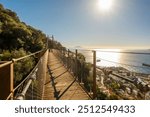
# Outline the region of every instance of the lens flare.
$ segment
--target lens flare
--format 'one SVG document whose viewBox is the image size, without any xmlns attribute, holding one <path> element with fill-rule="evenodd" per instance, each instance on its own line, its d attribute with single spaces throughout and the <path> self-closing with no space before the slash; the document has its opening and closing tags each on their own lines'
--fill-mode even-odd
<svg viewBox="0 0 150 117">
<path fill-rule="evenodd" d="M 113 5 L 113 2 L 115 1 L 111 0 L 100 0 L 98 1 L 98 5 L 100 9 L 100 10 L 105 11 L 107 11 L 111 9 Z"/>
</svg>

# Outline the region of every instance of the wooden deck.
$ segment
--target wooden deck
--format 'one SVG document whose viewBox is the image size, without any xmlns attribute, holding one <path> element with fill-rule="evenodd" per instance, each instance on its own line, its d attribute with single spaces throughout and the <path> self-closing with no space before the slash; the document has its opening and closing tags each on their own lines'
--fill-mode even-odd
<svg viewBox="0 0 150 117">
<path fill-rule="evenodd" d="M 43 100 L 86 100 L 90 99 L 86 92 L 82 89 L 82 88 L 75 80 L 75 79 L 68 71 L 52 52 L 50 52 L 48 56 L 49 56 L 48 63 L 47 76 L 45 81 L 44 88 Z"/>
</svg>

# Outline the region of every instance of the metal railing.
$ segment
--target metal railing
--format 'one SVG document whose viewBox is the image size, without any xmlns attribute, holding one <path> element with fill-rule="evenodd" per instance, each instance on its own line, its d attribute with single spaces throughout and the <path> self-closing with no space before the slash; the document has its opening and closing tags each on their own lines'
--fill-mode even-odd
<svg viewBox="0 0 150 117">
<path fill-rule="evenodd" d="M 145 55 L 149 57 L 150 53 L 124 52 L 102 51 L 99 52 L 103 52 L 102 53 L 98 54 L 99 50 L 82 50 L 78 49 L 74 50 L 67 50 L 63 49 L 61 50 L 53 50 L 54 53 L 60 60 L 68 70 L 74 76 L 76 80 L 82 87 L 92 99 L 118 99 L 117 96 L 120 99 L 124 99 L 124 98 L 120 92 L 124 92 L 124 94 L 128 94 L 131 99 L 134 97 L 134 99 L 144 99 L 144 95 L 148 95 L 147 94 L 146 92 L 150 90 L 150 85 L 146 84 L 147 85 L 141 83 L 145 83 L 139 80 L 139 76 L 141 80 L 145 81 L 150 84 L 150 82 L 149 78 L 150 74 L 140 73 L 137 72 L 133 70 L 130 70 L 130 68 L 136 68 L 141 69 L 146 68 L 146 70 L 149 70 L 149 66 L 150 66 L 148 63 L 141 63 L 140 65 L 136 65 L 124 62 L 120 62 L 112 60 L 111 56 L 107 57 L 111 59 L 109 59 L 103 58 L 102 54 L 105 53 L 117 54 L 116 53 L 135 55 Z M 44 61 L 41 59 L 47 59 L 45 58 L 41 58 L 42 56 L 46 51 L 47 50 L 43 50 L 17 59 L 12 59 L 12 61 L 9 61 L 0 65 L 0 71 L 3 67 L 10 66 L 7 70 L 10 70 L 9 76 L 7 76 L 10 81 L 10 86 L 7 92 L 8 93 L 9 92 L 7 99 L 42 99 L 43 90 L 43 86 L 44 78 L 41 82 L 41 73 L 38 72 L 42 70 L 43 70 L 44 67 L 47 67 L 46 63 L 44 64 L 40 61 Z M 14 79 L 14 73 L 13 68 L 15 63 L 29 57 L 34 56 L 37 54 L 41 54 L 37 57 L 40 58 L 36 66 L 35 67 L 26 78 L 24 78 L 14 89 L 14 83 L 13 85 Z M 99 64 L 100 63 L 102 63 L 105 62 L 113 64 L 112 67 Z M 133 95 L 132 93 L 137 93 L 137 96 Z M 138 64 L 139 64 L 139 61 L 132 60 L 134 61 L 132 62 L 138 62 Z M 36 75 L 36 80 L 32 77 Z M 140 93 L 136 92 L 136 90 L 142 92 Z M 13 96 L 15 92 L 16 96 Z M 84 53 L 88 53 L 87 55 Z M 46 71 L 43 72 L 46 73 Z"/>
<path fill-rule="evenodd" d="M 25 99 L 31 99 L 31 95 L 29 91 L 27 91 L 28 88 L 30 90 L 31 89 L 29 84 L 33 84 L 32 87 L 32 89 L 34 85 L 33 81 L 35 81 L 36 80 L 31 79 L 33 75 L 33 74 L 37 74 L 38 73 L 36 73 L 38 69 L 36 68 L 41 67 L 42 63 L 41 62 L 42 60 L 40 59 L 43 59 L 43 55 L 46 54 L 47 50 L 45 49 L 42 50 L 37 52 L 36 52 L 26 56 L 15 59 L 12 59 L 12 61 L 9 61 L 2 64 L 0 64 L 0 71 L 1 69 L 0 75 L 1 73 L 3 78 L 0 79 L 6 79 L 6 77 L 8 77 L 7 79 L 8 80 L 2 83 L 1 81 L 1 96 L 5 94 L 5 96 L 6 100 L 13 99 L 20 99 L 22 98 L 18 98 L 18 94 L 19 95 L 25 93 L 28 95 L 28 98 L 24 95 L 25 96 L 21 99 L 27 98 Z M 14 81 L 15 80 L 14 73 L 14 67 L 17 62 L 21 62 L 23 60 L 27 58 L 30 58 L 28 57 L 33 57 L 37 58 L 38 63 L 35 66 L 26 77 L 26 78 L 21 79 L 20 83 L 15 86 Z M 36 81 L 36 85 L 38 85 L 36 89 L 37 90 L 38 90 L 38 93 L 35 95 L 41 95 L 39 96 L 35 96 L 39 98 L 34 98 L 35 99 L 42 99 L 43 87 L 43 86 L 40 88 L 40 87 L 39 83 L 43 83 L 42 85 L 44 84 L 45 83 L 41 82 L 41 78 L 37 78 Z M 33 100 L 33 89 L 32 90 L 32 98 Z M 4 67 L 10 67 L 5 70 L 2 69 L 4 69 L 6 68 Z M 38 77 L 40 75 L 37 75 L 37 76 Z M 4 97 L 1 98 L 4 99 Z M 44 72 L 46 73 L 45 70 Z M 34 91 L 35 93 L 35 88 Z M 8 87 L 9 85 L 9 89 Z M 28 87 L 27 89 L 27 85 Z M 6 96 L 7 94 L 7 98 Z M 7 75 L 8 74 L 10 75 Z M 25 90 L 26 89 L 26 92 Z M 39 90 L 40 89 L 40 92 Z"/>
<path fill-rule="evenodd" d="M 150 73 L 147 71 L 150 71 L 149 64 L 140 62 L 141 61 L 135 60 L 133 57 L 133 60 L 124 60 L 126 59 L 130 59 L 130 57 L 140 55 L 141 56 L 150 56 L 150 53 L 146 52 L 136 52 L 114 51 L 104 51 L 98 50 L 70 49 L 63 49 L 61 50 L 56 50 L 54 51 L 55 55 L 59 58 L 66 67 L 72 74 L 87 93 L 88 94 L 93 98 L 91 99 L 127 99 L 124 95 L 125 94 L 129 96 L 128 97 L 128 99 L 139 99 L 144 99 L 144 95 L 146 95 L 146 92 L 150 91 L 150 80 L 147 78 L 150 77 Z M 122 56 L 128 55 L 129 57 L 125 58 L 120 62 L 118 58 L 117 60 L 119 61 L 113 60 L 113 56 L 117 54 L 121 54 L 120 56 L 124 55 Z M 137 64 L 131 64 L 130 65 L 131 61 L 134 63 L 137 62 Z M 148 73 L 143 73 L 143 69 Z M 107 53 L 107 57 L 103 56 L 103 54 L 106 55 Z M 121 90 L 124 94 L 120 94 Z M 137 93 L 139 91 L 142 93 Z M 104 65 L 107 64 L 106 66 Z M 139 97 L 137 96 L 140 95 Z"/>
<path fill-rule="evenodd" d="M 78 50 L 75 50 L 75 52 L 73 52 L 69 50 L 53 50 L 55 55 L 61 60 L 64 65 L 75 78 L 76 80 L 84 90 L 89 96 L 91 99 L 95 99 L 96 97 L 96 79 L 95 81 L 96 73 L 96 56 L 95 51 L 91 52 L 93 53 L 93 64 L 89 63 L 86 62 L 84 56 L 80 53 L 78 53 Z"/>
</svg>

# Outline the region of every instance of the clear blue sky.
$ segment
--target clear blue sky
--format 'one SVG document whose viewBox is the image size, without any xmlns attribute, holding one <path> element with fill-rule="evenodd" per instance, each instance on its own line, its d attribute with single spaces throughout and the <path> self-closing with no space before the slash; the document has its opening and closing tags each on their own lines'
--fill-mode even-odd
<svg viewBox="0 0 150 117">
<path fill-rule="evenodd" d="M 41 30 L 48 35 L 54 35 L 55 39 L 62 43 L 64 45 L 68 47 L 81 46 L 85 47 L 116 48 L 150 48 L 150 0 L 114 0 L 113 6 L 110 11 L 105 12 L 100 10 L 97 5 L 99 0 L 0 0 L 0 3 L 4 5 L 4 7 L 12 10 L 17 13 L 21 20 L 32 26 Z"/>
</svg>

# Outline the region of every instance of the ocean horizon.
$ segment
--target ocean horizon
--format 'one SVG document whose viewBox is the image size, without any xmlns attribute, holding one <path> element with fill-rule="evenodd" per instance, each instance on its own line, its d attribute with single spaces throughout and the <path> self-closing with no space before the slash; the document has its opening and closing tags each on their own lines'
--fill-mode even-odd
<svg viewBox="0 0 150 117">
<path fill-rule="evenodd" d="M 86 61 L 92 63 L 93 61 L 93 55 L 92 50 L 95 50 L 96 52 L 96 58 L 97 62 L 96 65 L 102 67 L 123 67 L 127 69 L 132 72 L 142 73 L 149 74 L 150 74 L 150 67 L 142 65 L 145 64 L 146 64 L 150 65 L 150 49 L 136 49 L 132 50 L 128 49 L 90 49 L 79 49 L 78 51 L 84 55 L 86 59 Z"/>
</svg>

